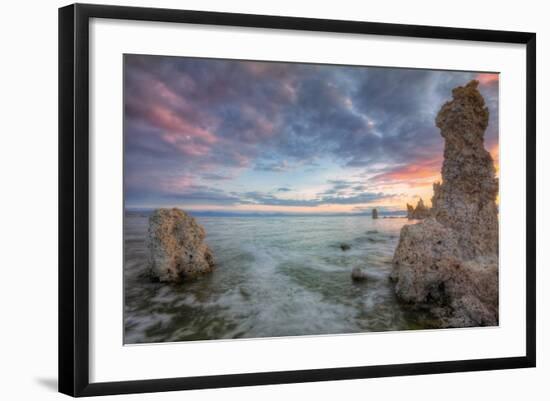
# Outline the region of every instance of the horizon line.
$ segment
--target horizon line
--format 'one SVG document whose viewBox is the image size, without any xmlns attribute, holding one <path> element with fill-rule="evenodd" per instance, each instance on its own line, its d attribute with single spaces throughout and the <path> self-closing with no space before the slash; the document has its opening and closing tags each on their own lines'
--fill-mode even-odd
<svg viewBox="0 0 550 401">
<path fill-rule="evenodd" d="M 373 211 L 341 212 L 301 212 L 279 211 L 239 211 L 217 210 L 187 210 L 183 208 L 172 206 L 174 207 L 124 207 L 124 212 L 131 212 L 135 213 L 144 212 L 151 212 L 157 209 L 165 208 L 170 209 L 174 208 L 182 210 L 192 215 L 215 216 L 363 216 L 361 215 L 370 216 Z M 401 216 L 406 217 L 408 211 L 404 210 L 382 210 L 378 209 L 378 215 L 385 216 L 399 217 Z"/>
</svg>

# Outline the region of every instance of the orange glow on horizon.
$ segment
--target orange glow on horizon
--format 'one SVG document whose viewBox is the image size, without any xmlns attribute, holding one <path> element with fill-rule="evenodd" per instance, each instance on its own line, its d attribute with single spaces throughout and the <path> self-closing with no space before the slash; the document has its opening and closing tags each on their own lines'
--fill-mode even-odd
<svg viewBox="0 0 550 401">
<path fill-rule="evenodd" d="M 187 205 L 183 208 L 191 210 L 198 210 L 275 213 L 280 212 L 307 214 L 329 213 L 356 213 L 369 210 L 375 207 L 389 210 L 405 212 L 407 203 L 415 206 L 421 197 L 427 207 L 431 207 L 431 199 L 433 195 L 433 183 L 442 181 L 441 174 L 442 161 L 440 157 L 414 164 L 404 165 L 389 171 L 369 177 L 364 179 L 365 192 L 379 192 L 388 194 L 387 197 L 370 202 L 359 204 L 326 204 L 311 206 L 306 205 L 302 206 L 251 204 L 215 205 L 201 204 Z M 162 183 L 164 189 L 174 192 L 184 192 L 195 184 L 189 175 L 166 178 Z M 298 198 L 308 200 L 314 200 L 323 189 L 315 187 L 308 192 L 283 194 L 282 199 L 290 200 Z M 496 143 L 491 145 L 487 145 L 487 149 L 493 160 L 497 177 L 499 173 L 499 145 Z M 497 205 L 501 199 L 497 195 Z"/>
<path fill-rule="evenodd" d="M 351 207 L 349 205 L 331 204 L 316 206 L 276 206 L 259 204 L 255 205 L 246 204 L 242 205 L 236 205 L 230 208 L 225 206 L 211 205 L 186 205 L 181 208 L 188 210 L 230 211 L 235 212 L 260 212 L 275 213 L 279 212 L 290 213 L 311 214 L 330 213 L 358 213 L 360 208 L 369 209 L 375 207 L 385 207 L 390 210 L 404 210 L 403 208 L 397 207 L 391 203 L 381 201 L 369 204 L 356 204 Z M 179 207 L 178 205 L 174 205 L 175 207 Z"/>
<path fill-rule="evenodd" d="M 441 166 L 441 159 L 437 158 L 429 161 L 414 165 L 407 165 L 389 172 L 378 175 L 373 179 L 383 181 L 416 181 L 424 179 L 437 177 L 439 174 Z"/>
<path fill-rule="evenodd" d="M 499 78 L 499 74 L 493 73 L 478 73 L 475 79 L 479 81 L 480 85 L 489 85 L 498 82 Z"/>
<path fill-rule="evenodd" d="M 493 160 L 497 177 L 498 177 L 500 171 L 499 166 L 500 168 L 499 161 L 499 147 L 498 143 L 496 143 L 488 150 Z"/>
</svg>

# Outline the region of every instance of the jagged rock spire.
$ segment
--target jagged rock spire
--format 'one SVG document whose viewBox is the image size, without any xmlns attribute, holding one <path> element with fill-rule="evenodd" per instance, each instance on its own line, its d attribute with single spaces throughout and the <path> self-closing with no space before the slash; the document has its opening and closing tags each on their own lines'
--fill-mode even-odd
<svg viewBox="0 0 550 401">
<path fill-rule="evenodd" d="M 442 106 L 436 118 L 436 124 L 445 140 L 444 159 L 441 174 L 443 183 L 434 187 L 434 196 L 432 200 L 432 214 L 438 222 L 461 233 L 460 241 L 465 253 L 465 257 L 472 257 L 489 252 L 495 254 L 498 250 L 498 213 L 495 201 L 498 193 L 498 183 L 492 158 L 484 146 L 484 136 L 488 123 L 489 113 L 482 96 L 478 90 L 478 82 L 474 80 L 462 87 L 457 87 L 452 91 L 453 99 Z"/>
<path fill-rule="evenodd" d="M 442 327 L 459 327 L 498 324 L 498 213 L 496 203 L 498 185 L 492 158 L 484 147 L 484 134 L 488 125 L 489 113 L 482 96 L 477 88 L 478 82 L 472 81 L 465 86 L 456 88 L 452 91 L 453 99 L 442 106 L 436 118 L 436 124 L 445 140 L 444 159 L 442 169 L 442 182 L 434 184 L 431 215 L 421 223 L 404 226 L 401 231 L 399 243 L 394 255 L 392 276 L 398 298 L 420 309 L 429 310 L 439 319 Z"/>
</svg>

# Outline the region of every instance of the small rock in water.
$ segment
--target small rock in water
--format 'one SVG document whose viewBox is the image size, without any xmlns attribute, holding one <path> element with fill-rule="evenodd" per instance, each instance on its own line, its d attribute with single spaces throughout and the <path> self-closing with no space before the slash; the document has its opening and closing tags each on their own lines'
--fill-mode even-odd
<svg viewBox="0 0 550 401">
<path fill-rule="evenodd" d="M 251 295 L 249 291 L 246 289 L 242 287 L 239 287 L 239 291 L 241 295 L 242 295 L 244 299 L 249 300 Z"/>
<path fill-rule="evenodd" d="M 147 244 L 149 252 L 149 266 L 151 278 L 155 281 L 166 282 L 180 282 L 212 271 L 214 267 L 213 254 L 204 241 L 206 233 L 203 227 L 191 216 L 179 209 L 156 209 L 150 217 L 149 222 Z"/>
<path fill-rule="evenodd" d="M 353 281 L 365 281 L 369 278 L 366 272 L 364 272 L 361 268 L 357 267 L 354 267 L 351 273 L 351 277 Z"/>
<path fill-rule="evenodd" d="M 372 208 L 372 219 L 378 219 L 378 211 L 375 207 L 373 210 Z"/>
<path fill-rule="evenodd" d="M 341 246 L 340 247 L 342 251 L 346 251 L 350 249 L 352 247 L 349 244 L 343 243 L 339 245 Z"/>
</svg>

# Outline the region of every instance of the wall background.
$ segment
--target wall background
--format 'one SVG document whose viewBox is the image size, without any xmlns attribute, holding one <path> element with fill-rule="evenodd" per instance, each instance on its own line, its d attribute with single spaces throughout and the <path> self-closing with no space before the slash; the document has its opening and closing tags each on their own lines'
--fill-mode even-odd
<svg viewBox="0 0 550 401">
<path fill-rule="evenodd" d="M 0 339 L 0 395 L 7 400 L 49 400 L 66 398 L 56 393 L 57 377 L 57 8 L 69 3 L 55 0 L 11 2 L 4 4 L 1 24 L 0 101 L 2 106 L 0 140 L 0 255 L 2 274 L 0 289 L 1 320 Z M 550 254 L 545 237 L 550 236 L 550 214 L 542 207 L 550 201 L 550 184 L 543 179 L 550 171 L 550 159 L 543 159 L 545 152 L 550 150 L 549 139 L 544 134 L 548 129 L 548 115 L 544 113 L 549 101 L 550 79 L 545 74 L 549 67 L 550 41 L 549 9 L 544 2 L 532 0 L 508 2 L 492 0 L 483 2 L 467 0 L 457 2 L 423 1 L 361 2 L 350 0 L 332 2 L 279 0 L 261 3 L 249 0 L 232 0 L 230 5 L 222 0 L 192 0 L 126 1 L 104 0 L 112 4 L 180 8 L 354 20 L 528 31 L 537 32 L 538 104 L 538 163 L 538 211 L 538 367 L 534 369 L 391 378 L 260 387 L 111 397 L 107 399 L 195 400 L 268 400 L 312 398 L 316 400 L 382 398 L 426 401 L 443 398 L 447 401 L 470 399 L 516 400 L 527 396 L 532 400 L 545 400 L 550 396 L 550 363 L 546 329 L 550 298 L 545 291 L 550 279 L 544 267 Z"/>
</svg>

